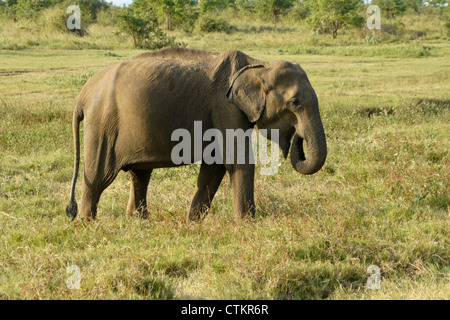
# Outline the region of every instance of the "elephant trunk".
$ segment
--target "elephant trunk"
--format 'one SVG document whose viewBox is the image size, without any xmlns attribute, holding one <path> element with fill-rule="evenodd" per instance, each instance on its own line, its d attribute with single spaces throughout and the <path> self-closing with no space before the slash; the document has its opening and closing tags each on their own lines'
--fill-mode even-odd
<svg viewBox="0 0 450 320">
<path fill-rule="evenodd" d="M 313 174 L 320 170 L 324 164 L 327 156 L 327 150 L 326 139 L 322 123 L 319 115 L 317 117 L 305 125 L 304 138 L 301 137 L 297 131 L 293 140 L 291 150 L 291 163 L 296 171 L 302 174 L 308 175 Z M 307 154 L 305 155 L 303 147 L 303 140 L 305 140 Z"/>
</svg>

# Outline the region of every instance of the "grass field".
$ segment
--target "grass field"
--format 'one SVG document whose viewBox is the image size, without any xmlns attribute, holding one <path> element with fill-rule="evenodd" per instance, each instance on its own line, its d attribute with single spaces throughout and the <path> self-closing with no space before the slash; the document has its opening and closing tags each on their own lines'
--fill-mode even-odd
<svg viewBox="0 0 450 320">
<path fill-rule="evenodd" d="M 136 55 L 141 51 L 99 45 L 95 49 L 71 50 L 34 46 L 14 47 L 14 34 L 4 28 L 2 49 L 24 49 L 0 51 L 0 299 L 269 299 L 450 299 L 450 202 L 449 198 L 450 154 L 450 47 L 447 41 L 437 40 L 374 46 L 343 43 L 337 45 L 315 44 L 314 39 L 294 43 L 295 30 L 264 31 L 250 36 L 244 33 L 179 36 L 191 47 L 219 51 L 236 48 L 262 60 L 288 60 L 298 62 L 306 70 L 318 96 L 329 147 L 327 163 L 320 172 L 312 176 L 299 176 L 283 158 L 278 175 L 256 177 L 257 218 L 247 221 L 236 220 L 233 213 L 229 177 L 225 178 L 214 200 L 211 214 L 201 223 L 186 223 L 185 219 L 196 181 L 198 166 L 155 170 L 149 186 L 150 220 L 125 216 L 130 182 L 123 171 L 102 196 L 97 220 L 87 225 L 70 223 L 63 211 L 68 203 L 73 167 L 71 118 L 77 95 L 85 82 L 103 67 Z M 381 268 L 381 290 L 371 290 L 366 287 L 367 269 L 371 264 Z M 70 276 L 65 269 L 72 265 L 80 266 L 81 289 L 68 290 L 65 282 Z"/>
</svg>

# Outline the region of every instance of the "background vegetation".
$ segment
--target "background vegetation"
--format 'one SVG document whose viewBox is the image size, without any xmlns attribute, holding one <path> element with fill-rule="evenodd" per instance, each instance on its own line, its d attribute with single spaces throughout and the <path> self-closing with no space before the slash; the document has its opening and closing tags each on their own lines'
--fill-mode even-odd
<svg viewBox="0 0 450 320">
<path fill-rule="evenodd" d="M 102 1 L 78 1 L 82 11 L 82 33 L 71 33 L 64 28 L 69 1 L 0 1 L 0 299 L 130 298 L 137 299 L 206 298 L 225 299 L 448 299 L 450 295 L 450 220 L 449 197 L 450 103 L 449 22 L 448 7 L 441 1 L 430 1 L 427 6 L 416 0 L 375 1 L 382 9 L 382 30 L 369 30 L 364 26 L 366 5 L 357 1 L 348 13 L 354 22 L 344 24 L 333 39 L 333 29 L 314 18 L 320 14 L 308 1 L 286 1 L 202 0 L 198 5 L 190 1 L 135 1 L 130 8 L 119 8 Z M 203 223 L 192 224 L 184 222 L 199 171 L 197 166 L 155 170 L 149 188 L 150 220 L 125 216 L 129 187 L 129 177 L 123 172 L 104 193 L 100 202 L 98 220 L 88 225 L 69 223 L 63 211 L 68 203 L 73 166 L 71 118 L 77 95 L 88 79 L 103 67 L 139 54 L 143 49 L 167 45 L 167 41 L 192 48 L 216 51 L 239 49 L 258 59 L 297 61 L 305 69 L 318 95 L 329 146 L 329 157 L 323 170 L 312 176 L 298 176 L 284 159 L 276 176 L 256 176 L 257 218 L 247 221 L 234 220 L 228 176 L 223 182 L 213 203 L 212 212 Z M 367 269 L 371 264 L 381 267 L 381 290 L 366 289 Z M 81 290 L 68 290 L 66 267 L 77 264 L 81 270 Z M 334 1 L 316 1 L 325 5 Z"/>
<path fill-rule="evenodd" d="M 154 49 L 173 44 L 197 46 L 197 39 L 208 39 L 207 33 L 219 33 L 234 34 L 233 39 L 241 39 L 248 44 L 254 38 L 263 35 L 269 36 L 263 47 L 287 47 L 291 50 L 310 51 L 315 54 L 320 48 L 339 45 L 353 46 L 377 45 L 436 40 L 448 40 L 450 27 L 450 19 L 447 1 L 395 0 L 373 0 L 372 4 L 379 4 L 382 14 L 383 30 L 368 30 L 365 22 L 369 16 L 366 12 L 368 5 L 359 0 L 222 0 L 203 0 L 198 3 L 194 0 L 135 0 L 129 8 L 120 8 L 107 3 L 103 0 L 9 0 L 0 2 L 0 14 L 1 28 L 0 49 L 17 50 L 37 47 L 52 49 L 95 49 L 134 48 Z M 74 3 L 80 6 L 82 14 L 81 20 L 82 32 L 73 32 L 71 37 L 67 37 L 66 21 L 69 15 L 66 11 L 68 6 Z M 292 48 L 291 43 L 284 40 L 277 41 L 279 36 L 287 35 L 293 40 L 298 40 L 297 48 Z M 300 44 L 311 48 L 299 49 Z"/>
</svg>

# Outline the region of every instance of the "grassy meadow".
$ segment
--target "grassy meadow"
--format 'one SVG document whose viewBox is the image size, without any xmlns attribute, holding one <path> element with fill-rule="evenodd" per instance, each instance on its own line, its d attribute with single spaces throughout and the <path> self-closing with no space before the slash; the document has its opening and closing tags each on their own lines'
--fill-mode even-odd
<svg viewBox="0 0 450 320">
<path fill-rule="evenodd" d="M 85 82 L 101 68 L 143 52 L 130 47 L 130 39 L 94 24 L 86 37 L 50 32 L 40 33 L 21 21 L 15 25 L 3 19 L 0 24 L 0 299 L 450 299 L 450 157 L 450 44 L 440 29 L 430 30 L 419 39 L 373 43 L 367 37 L 386 36 L 360 31 L 347 31 L 335 40 L 313 34 L 302 25 L 282 24 L 276 27 L 238 23 L 238 32 L 201 34 L 173 33 L 189 47 L 217 51 L 239 49 L 258 59 L 296 61 L 305 69 L 318 96 L 329 148 L 327 161 L 323 169 L 313 176 L 299 176 L 283 158 L 277 175 L 263 177 L 257 169 L 255 196 L 257 205 L 256 219 L 240 221 L 234 217 L 229 179 L 227 175 L 214 199 L 210 215 L 201 223 L 186 223 L 186 217 L 200 167 L 194 166 L 154 170 L 149 187 L 150 219 L 145 220 L 125 215 L 130 183 L 128 175 L 123 171 L 101 197 L 97 221 L 89 224 L 71 223 L 65 214 L 73 172 L 72 111 L 78 94 Z M 73 264 L 80 267 L 82 288 L 69 290 L 64 282 L 71 276 L 65 269 Z M 367 289 L 367 267 L 377 265 L 381 271 L 381 290 Z M 412 27 L 411 36 L 424 25 L 421 17 Z M 81 189 L 78 182 L 77 198 L 80 203 Z"/>
</svg>

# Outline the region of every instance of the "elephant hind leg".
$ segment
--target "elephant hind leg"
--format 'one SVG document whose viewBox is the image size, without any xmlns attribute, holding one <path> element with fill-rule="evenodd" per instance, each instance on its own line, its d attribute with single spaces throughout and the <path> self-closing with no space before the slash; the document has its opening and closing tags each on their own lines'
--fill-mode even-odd
<svg viewBox="0 0 450 320">
<path fill-rule="evenodd" d="M 87 173 L 85 172 L 82 189 L 82 195 L 81 204 L 80 217 L 86 219 L 84 220 L 89 221 L 96 218 L 97 212 L 97 207 L 100 197 L 102 193 L 114 180 L 118 173 L 110 174 L 109 176 L 101 177 L 97 176 L 93 178 Z"/>
<path fill-rule="evenodd" d="M 203 218 L 208 212 L 210 208 L 212 200 L 219 187 L 222 180 L 226 172 L 225 166 L 221 164 L 215 164 L 209 165 L 202 163 L 200 170 L 196 188 L 194 196 L 191 205 L 189 215 L 189 220 L 197 221 Z"/>
<path fill-rule="evenodd" d="M 149 181 L 151 176 L 152 170 L 128 170 L 131 177 L 131 186 L 128 205 L 127 208 L 127 215 L 133 215 L 136 213 L 143 218 L 147 218 L 148 216 L 147 204 L 146 200 Z"/>
<path fill-rule="evenodd" d="M 99 141 L 91 141 L 89 145 L 85 145 L 84 154 L 84 176 L 82 188 L 82 195 L 80 213 L 80 217 L 85 219 L 88 221 L 96 218 L 98 202 L 102 193 L 114 180 L 120 170 L 116 165 L 116 157 L 111 144 L 106 138 Z M 85 132 L 85 141 L 87 136 L 90 137 L 89 132 Z"/>
</svg>

